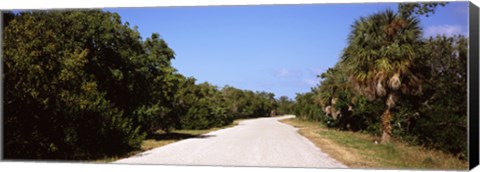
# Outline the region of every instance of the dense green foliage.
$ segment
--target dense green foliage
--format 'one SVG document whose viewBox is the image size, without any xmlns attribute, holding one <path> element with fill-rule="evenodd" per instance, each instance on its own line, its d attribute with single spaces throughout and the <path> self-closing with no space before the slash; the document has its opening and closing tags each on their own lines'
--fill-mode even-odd
<svg viewBox="0 0 480 172">
<path fill-rule="evenodd" d="M 121 24 L 118 15 L 96 11 L 87 12 L 42 12 L 22 13 L 18 15 L 4 28 L 4 69 L 5 97 L 4 101 L 5 153 L 5 158 L 47 158 L 62 157 L 67 158 L 89 156 L 94 156 L 98 154 L 109 154 L 137 147 L 144 136 L 141 131 L 142 127 L 131 124 L 140 121 L 131 114 L 139 107 L 140 103 L 146 100 L 145 93 L 135 93 L 144 87 L 135 80 L 148 80 L 149 71 L 143 73 L 140 69 L 144 66 L 137 60 L 146 54 L 138 33 L 125 25 Z"/>
<path fill-rule="evenodd" d="M 216 87 L 207 83 L 202 83 L 197 86 L 193 87 L 190 93 L 184 96 L 191 96 L 183 101 L 188 105 L 187 111 L 184 115 L 180 117 L 180 122 L 181 128 L 186 129 L 205 129 L 213 127 L 219 127 L 231 123 L 234 117 L 228 114 L 227 113 L 225 103 Z"/>
<path fill-rule="evenodd" d="M 289 99 L 287 96 L 282 96 L 278 99 L 277 104 L 278 108 L 277 109 L 277 115 L 280 115 L 293 114 L 294 106 L 294 101 Z"/>
<path fill-rule="evenodd" d="M 4 71 L 4 141 L 5 159 L 87 159 L 119 154 L 138 148 L 144 139 L 160 129 L 166 131 L 173 129 L 203 129 L 227 125 L 237 118 L 257 117 L 274 115 L 277 106 L 273 94 L 264 92 L 255 92 L 228 87 L 221 89 L 207 83 L 196 84 L 194 78 L 187 78 L 177 72 L 171 65 L 171 61 L 174 57 L 174 52 L 160 36 L 155 33 L 143 40 L 136 28 L 131 28 L 128 23 L 122 23 L 118 14 L 93 10 L 89 11 L 54 11 L 22 12 L 17 14 L 9 13 L 4 14 Z"/>
<path fill-rule="evenodd" d="M 425 82 L 422 95 L 410 98 L 407 103 L 411 104 L 412 108 L 408 108 L 401 109 L 406 115 L 401 120 L 405 125 L 409 127 L 407 131 L 414 135 L 413 140 L 418 143 L 455 153 L 459 153 L 461 157 L 467 157 L 467 131 L 468 127 L 467 118 L 467 64 L 468 40 L 463 36 L 455 36 L 451 37 L 441 36 L 425 40 L 422 59 L 418 61 L 419 65 L 425 68 L 421 71 L 425 77 Z M 410 109 L 418 108 L 418 113 Z"/>
<path fill-rule="evenodd" d="M 436 37 L 422 38 L 418 20 L 412 13 L 423 15 L 429 13 L 433 13 L 433 8 L 440 4 L 431 6 L 423 4 L 400 5 L 400 12 L 409 13 L 402 15 L 396 14 L 389 10 L 361 18 L 352 25 L 352 31 L 349 37 L 349 43 L 336 65 L 320 75 L 321 83 L 310 92 L 297 95 L 295 104 L 296 108 L 295 113 L 300 118 L 310 120 L 319 120 L 328 126 L 346 130 L 367 132 L 385 139 L 385 134 L 417 144 L 449 152 L 465 159 L 467 154 L 467 38 L 460 36 L 449 37 L 440 35 Z"/>
<path fill-rule="evenodd" d="M 294 114 L 301 119 L 306 120 L 318 121 L 320 120 L 327 121 L 327 119 L 325 115 L 323 115 L 321 108 L 317 105 L 315 100 L 314 99 L 314 93 L 308 92 L 310 93 L 298 94 L 297 95 L 295 99 L 295 103 L 292 110 L 293 114 Z"/>
</svg>

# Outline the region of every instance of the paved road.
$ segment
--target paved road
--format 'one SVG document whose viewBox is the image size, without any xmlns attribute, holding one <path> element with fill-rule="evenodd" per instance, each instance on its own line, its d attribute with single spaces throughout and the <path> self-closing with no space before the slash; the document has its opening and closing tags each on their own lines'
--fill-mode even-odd
<svg viewBox="0 0 480 172">
<path fill-rule="evenodd" d="M 277 121 L 286 118 L 291 118 L 294 116 L 281 116 L 283 117 L 264 118 L 254 119 L 241 121 L 237 126 L 230 128 L 219 130 L 206 134 L 201 137 L 188 139 L 177 142 L 136 155 L 135 156 L 117 161 L 114 163 L 141 164 L 158 164 L 181 165 L 209 165 L 232 166 L 257 166 L 280 167 L 312 167 L 335 168 L 347 168 L 343 165 L 324 153 L 311 142 L 307 139 L 297 133 L 297 129 L 291 126 Z"/>
</svg>

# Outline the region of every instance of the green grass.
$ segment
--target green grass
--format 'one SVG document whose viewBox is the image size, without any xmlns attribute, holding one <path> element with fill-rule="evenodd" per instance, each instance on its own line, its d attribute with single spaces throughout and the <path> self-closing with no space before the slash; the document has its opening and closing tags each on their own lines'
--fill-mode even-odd
<svg viewBox="0 0 480 172">
<path fill-rule="evenodd" d="M 341 131 L 333 129 L 329 129 L 316 122 L 302 121 L 298 119 L 289 119 L 281 121 L 295 127 L 300 128 L 299 133 L 305 136 L 321 149 L 332 157 L 352 168 L 372 168 L 395 169 L 432 169 L 455 170 L 468 170 L 468 162 L 459 159 L 449 154 L 436 150 L 429 150 L 419 146 L 413 146 L 399 140 L 392 139 L 391 143 L 387 144 L 376 144 L 375 141 L 379 141 L 380 137 L 376 137 L 366 134 L 357 132 Z"/>
<path fill-rule="evenodd" d="M 94 162 L 103 163 L 113 162 L 114 161 L 136 155 L 136 154 L 156 148 L 160 147 L 182 140 L 190 138 L 199 137 L 203 134 L 218 130 L 235 126 L 244 119 L 235 120 L 232 124 L 226 126 L 208 129 L 202 130 L 174 130 L 167 133 L 161 130 L 158 131 L 152 135 L 147 137 L 142 143 L 140 149 L 132 151 L 124 155 L 120 156 L 106 156 L 100 159 L 94 160 Z"/>
</svg>

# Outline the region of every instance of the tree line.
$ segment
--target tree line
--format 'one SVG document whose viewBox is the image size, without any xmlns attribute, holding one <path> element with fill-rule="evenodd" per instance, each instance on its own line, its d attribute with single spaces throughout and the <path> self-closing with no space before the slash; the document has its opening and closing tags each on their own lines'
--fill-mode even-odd
<svg viewBox="0 0 480 172">
<path fill-rule="evenodd" d="M 463 159 L 467 158 L 467 60 L 468 38 L 461 35 L 449 36 L 443 35 L 427 38 L 422 37 L 419 16 L 432 14 L 437 6 L 445 6 L 447 3 L 415 3 L 411 4 L 399 4 L 398 12 L 387 10 L 375 13 L 365 17 L 361 17 L 353 23 L 348 39 L 348 44 L 336 64 L 318 76 L 321 80 L 319 85 L 312 88 L 310 93 L 297 94 L 295 103 L 291 109 L 300 119 L 319 121 L 330 127 L 345 130 L 366 132 L 380 137 L 381 143 L 388 143 L 392 136 L 398 139 L 406 140 L 412 143 L 449 152 Z"/>
<path fill-rule="evenodd" d="M 197 84 L 195 78 L 182 76 L 171 64 L 176 54 L 156 32 L 149 37 L 143 40 L 136 27 L 131 27 L 128 22 L 122 23 L 119 14 L 95 10 L 85 11 L 30 11 L 3 14 L 3 41 L 4 121 L 4 159 L 54 159 L 67 160 L 100 158 L 106 155 L 119 155 L 138 148 L 143 140 L 159 130 L 168 131 L 175 129 L 204 129 L 229 125 L 234 119 L 269 116 L 275 115 L 278 104 L 273 93 L 244 90 L 228 86 L 221 88 L 206 82 Z"/>
</svg>

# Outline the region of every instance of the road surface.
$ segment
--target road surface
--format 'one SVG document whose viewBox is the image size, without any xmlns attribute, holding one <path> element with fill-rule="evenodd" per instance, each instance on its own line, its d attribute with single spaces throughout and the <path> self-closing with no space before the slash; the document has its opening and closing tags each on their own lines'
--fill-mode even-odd
<svg viewBox="0 0 480 172">
<path fill-rule="evenodd" d="M 294 117 L 292 116 L 277 117 L 253 119 L 241 121 L 237 126 L 216 131 L 205 134 L 200 137 L 187 139 L 135 155 L 131 157 L 114 162 L 114 163 L 137 164 L 156 164 L 179 165 L 207 165 L 230 166 L 296 167 L 342 168 L 346 168 L 346 166 L 333 159 L 323 152 L 307 139 L 297 133 L 297 129 L 289 125 L 279 122 L 278 120 Z"/>
</svg>

